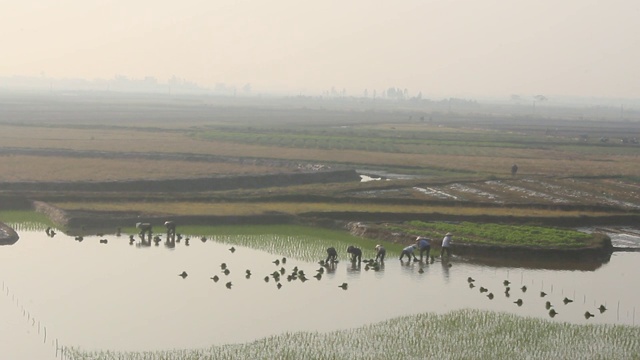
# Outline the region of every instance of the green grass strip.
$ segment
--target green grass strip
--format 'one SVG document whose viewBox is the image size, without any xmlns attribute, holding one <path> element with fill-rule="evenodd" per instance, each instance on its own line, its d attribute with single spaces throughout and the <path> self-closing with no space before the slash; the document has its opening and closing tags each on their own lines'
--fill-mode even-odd
<svg viewBox="0 0 640 360">
<path fill-rule="evenodd" d="M 125 352 L 103 351 L 88 352 L 77 348 L 65 349 L 65 359 L 73 360 L 80 359 L 102 360 L 121 359 L 155 360 L 220 359 L 434 359 L 640 359 L 640 327 L 617 325 L 581 325 L 551 322 L 547 320 L 521 317 L 515 315 L 475 310 L 460 310 L 441 315 L 428 313 L 402 317 L 353 329 L 335 331 L 327 333 L 311 332 L 286 333 L 261 339 L 250 343 L 215 346 L 206 349 L 176 350 L 149 352 Z"/>
</svg>

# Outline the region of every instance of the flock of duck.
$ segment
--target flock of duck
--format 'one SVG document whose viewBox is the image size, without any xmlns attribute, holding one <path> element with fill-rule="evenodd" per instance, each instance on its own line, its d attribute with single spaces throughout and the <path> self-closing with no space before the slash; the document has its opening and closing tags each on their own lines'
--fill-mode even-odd
<svg viewBox="0 0 640 360">
<path fill-rule="evenodd" d="M 552 318 L 560 314 L 555 308 L 551 301 L 545 301 L 545 308 L 548 312 L 548 315 Z M 505 298 L 511 298 L 511 283 L 508 279 L 503 281 L 504 289 Z M 495 296 L 490 290 L 482 286 L 479 286 L 480 293 L 486 293 L 487 298 L 493 300 Z M 471 290 L 478 286 L 475 285 L 476 280 L 468 276 L 467 281 Z M 518 306 L 522 306 L 525 302 L 521 297 L 512 302 Z M 584 314 L 584 318 L 589 319 L 595 316 L 595 314 L 587 310 Z M 608 309 L 602 303 L 597 309 L 601 315 L 603 313 Z M 565 306 L 573 302 L 573 300 L 565 296 L 562 302 Z M 523 293 L 526 293 L 528 289 L 526 285 L 524 285 L 518 289 Z M 540 291 L 539 296 L 544 299 L 548 294 L 544 291 Z"/>
<path fill-rule="evenodd" d="M 287 274 L 287 270 L 284 266 L 287 262 L 287 257 L 283 257 L 274 260 L 272 263 L 279 268 L 270 273 L 265 275 L 263 279 L 265 283 L 273 282 L 278 290 L 282 288 L 284 280 L 288 282 L 299 281 L 303 283 L 309 280 L 309 278 L 305 272 L 297 266 L 294 266 Z M 328 269 L 335 269 L 335 265 L 338 261 L 325 263 L 322 259 L 319 263 L 320 267 L 316 271 L 316 275 L 310 276 L 317 280 L 321 280 L 323 276 Z M 214 275 L 210 278 L 215 284 L 222 280 L 221 276 L 224 275 L 225 277 L 230 275 L 231 271 L 227 263 L 223 262 L 220 266 L 221 275 Z M 250 279 L 254 275 L 250 269 L 246 269 L 244 273 L 246 279 Z M 233 286 L 233 281 L 223 281 L 226 288 L 231 290 Z M 184 279 L 189 275 L 186 271 L 183 271 L 177 275 Z M 345 282 L 338 286 L 344 290 L 348 290 L 348 283 Z M 232 246 L 229 250 L 232 254 L 237 250 Z"/>
<path fill-rule="evenodd" d="M 264 282 L 268 283 L 272 281 L 278 290 L 282 288 L 284 280 L 288 282 L 299 281 L 303 283 L 309 280 L 307 274 L 296 266 L 291 269 L 288 274 L 284 266 L 287 262 L 287 257 L 274 259 L 273 264 L 279 268 L 263 277 Z M 329 269 L 335 270 L 335 265 L 338 261 L 327 261 L 321 260 L 315 274 L 311 276 L 317 280 L 321 280 L 325 272 Z M 157 246 L 162 241 L 162 237 L 156 235 L 151 240 L 151 234 L 149 234 L 149 240 L 145 241 L 144 235 L 140 233 L 141 243 L 137 243 L 137 238 L 133 235 L 129 235 L 129 245 L 135 244 L 145 246 L 149 246 L 152 240 Z M 226 277 L 230 275 L 231 271 L 226 263 L 221 263 L 220 268 L 221 274 L 209 277 L 213 282 L 217 283 L 222 280 L 222 276 Z M 365 270 L 369 270 L 380 271 L 382 263 L 370 258 L 369 260 L 362 260 L 365 264 Z M 596 316 L 597 311 L 601 314 L 608 310 L 605 305 L 601 305 L 591 312 L 587 310 L 583 315 L 587 319 Z M 549 316 L 553 318 L 560 314 L 550 301 L 545 301 L 545 307 Z M 505 298 L 511 298 L 511 282 L 508 280 L 503 280 Z M 494 293 L 484 286 L 479 286 L 480 293 L 485 294 L 489 300 L 493 300 L 495 297 Z M 168 236 L 166 245 L 171 243 L 171 241 L 179 243 L 184 237 L 180 234 L 176 234 L 172 237 Z M 468 277 L 467 281 L 470 289 L 477 287 L 475 278 Z M 48 237 L 53 237 L 56 235 L 55 231 L 48 227 L 45 231 Z M 523 306 L 524 301 L 521 297 L 512 302 L 518 306 Z M 232 281 L 223 281 L 226 289 L 232 289 L 233 285 Z M 245 278 L 250 279 L 253 275 L 250 269 L 245 269 Z M 565 296 L 562 302 L 566 306 L 574 301 Z M 185 270 L 177 275 L 185 279 L 189 275 Z M 344 290 L 348 290 L 348 284 L 345 282 L 338 286 L 340 288 Z M 528 289 L 526 284 L 519 288 L 522 293 L 526 293 Z M 189 246 L 190 237 L 184 239 L 184 245 Z M 539 295 L 542 299 L 548 294 L 541 290 Z M 108 244 L 108 239 L 100 239 L 99 242 L 103 244 Z M 81 242 L 84 237 L 76 235 L 75 240 Z M 232 246 L 228 250 L 233 254 L 237 249 Z M 207 241 L 207 237 L 200 237 L 203 243 Z M 421 266 L 418 271 L 420 273 L 425 273 Z M 434 260 L 432 256 L 429 262 L 433 264 Z M 120 236 L 120 228 L 115 235 Z M 96 234 L 100 237 L 105 236 L 102 234 Z M 449 262 L 447 266 L 452 266 Z"/>
</svg>

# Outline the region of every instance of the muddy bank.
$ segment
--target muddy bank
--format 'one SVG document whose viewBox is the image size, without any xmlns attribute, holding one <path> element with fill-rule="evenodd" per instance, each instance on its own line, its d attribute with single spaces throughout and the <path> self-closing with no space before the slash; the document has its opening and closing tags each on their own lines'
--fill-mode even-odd
<svg viewBox="0 0 640 360">
<path fill-rule="evenodd" d="M 11 245 L 17 242 L 19 238 L 18 234 L 10 227 L 4 223 L 0 222 L 0 245 Z"/>
<path fill-rule="evenodd" d="M 640 214 L 633 214 L 602 216 L 556 217 L 528 217 L 506 216 L 480 215 L 460 215 L 429 213 L 397 213 L 375 212 L 307 212 L 299 215 L 302 217 L 321 217 L 338 221 L 357 222 L 357 221 L 374 223 L 375 222 L 404 222 L 417 220 L 427 222 L 441 221 L 460 222 L 464 221 L 480 223 L 523 224 L 543 226 L 575 227 L 594 226 L 595 224 L 602 225 L 623 225 L 640 223 Z"/>
<path fill-rule="evenodd" d="M 155 231 L 161 233 L 165 231 L 164 222 L 171 219 L 178 224 L 199 225 L 257 225 L 280 224 L 292 224 L 297 223 L 297 218 L 291 215 L 278 213 L 242 216 L 220 216 L 198 215 L 183 216 L 167 215 L 152 215 L 135 212 L 76 211 L 66 211 L 46 203 L 38 201 L 33 201 L 33 208 L 37 211 L 46 215 L 57 227 L 62 228 L 70 235 L 84 235 L 98 231 L 104 233 L 115 233 L 118 228 L 133 227 L 139 222 L 146 222 L 151 223 Z"/>
<path fill-rule="evenodd" d="M 283 173 L 258 175 L 220 176 L 204 178 L 160 180 L 141 180 L 97 182 L 17 182 L 0 184 L 0 190 L 17 192 L 44 191 L 57 192 L 61 191 L 78 192 L 105 192 L 182 193 L 208 191 L 217 191 L 247 188 L 261 188 L 291 186 L 318 183 L 327 183 L 360 181 L 360 177 L 355 170 L 336 170 L 330 171 Z"/>
</svg>

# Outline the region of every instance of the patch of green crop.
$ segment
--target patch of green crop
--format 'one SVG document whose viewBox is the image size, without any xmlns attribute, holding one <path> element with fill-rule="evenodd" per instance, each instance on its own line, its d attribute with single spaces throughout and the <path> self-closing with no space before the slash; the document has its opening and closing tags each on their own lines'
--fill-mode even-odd
<svg viewBox="0 0 640 360">
<path fill-rule="evenodd" d="M 482 244 L 541 247 L 576 248 L 587 246 L 594 240 L 593 235 L 571 230 L 547 227 L 520 225 L 507 225 L 487 223 L 477 223 L 467 222 L 455 223 L 433 222 L 412 221 L 408 223 L 409 227 L 406 231 L 411 234 L 423 235 L 435 238 L 442 238 L 445 233 L 450 232 L 454 234 L 454 241 Z"/>
<path fill-rule="evenodd" d="M 8 210 L 6 211 L 0 211 L 0 221 L 17 230 L 33 230 L 37 231 L 46 229 L 48 227 L 54 227 L 53 222 L 45 215 L 39 212 L 24 210 Z"/>
<path fill-rule="evenodd" d="M 215 346 L 204 349 L 136 352 L 98 351 L 89 352 L 78 348 L 64 348 L 65 359 L 74 360 L 81 359 L 104 360 L 108 359 L 167 360 L 206 359 L 418 359 L 591 359 L 638 359 L 640 355 L 640 327 L 616 325 L 580 325 L 565 323 L 554 323 L 540 319 L 520 317 L 515 315 L 475 310 L 460 310 L 441 315 L 426 313 L 398 318 L 353 329 L 335 331 L 327 333 L 311 332 L 286 333 L 257 340 L 249 343 Z"/>
</svg>

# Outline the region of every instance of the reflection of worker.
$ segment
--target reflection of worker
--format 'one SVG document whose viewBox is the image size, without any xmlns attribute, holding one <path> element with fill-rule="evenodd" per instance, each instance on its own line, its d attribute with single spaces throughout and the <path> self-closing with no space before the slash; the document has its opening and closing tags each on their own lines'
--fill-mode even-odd
<svg viewBox="0 0 640 360">
<path fill-rule="evenodd" d="M 420 261 L 424 260 L 423 259 L 423 253 L 426 252 L 426 258 L 429 259 L 429 256 L 431 247 L 430 245 L 431 239 L 425 237 L 419 236 L 416 239 L 416 244 L 418 247 L 420 251 Z"/>
<path fill-rule="evenodd" d="M 379 245 L 376 245 L 375 250 L 376 248 L 376 256 L 375 260 L 377 261 L 379 260 L 384 263 L 384 259 L 386 255 L 386 250 L 383 246 Z"/>
<path fill-rule="evenodd" d="M 140 232 L 139 233 L 143 238 L 146 232 L 148 235 L 149 239 L 151 239 L 152 229 L 152 225 L 149 223 L 136 223 L 136 228 L 138 228 Z"/>
<path fill-rule="evenodd" d="M 361 261 L 362 253 L 361 249 L 353 246 L 349 246 L 347 249 L 347 253 L 351 254 L 351 261 L 355 263 L 357 259 L 358 265 L 360 265 Z"/>
<path fill-rule="evenodd" d="M 512 176 L 515 176 L 518 170 L 518 166 L 515 164 L 514 164 L 511 169 L 511 172 Z"/>
<path fill-rule="evenodd" d="M 414 254 L 414 250 L 415 250 L 417 246 L 415 245 L 411 245 L 409 246 L 404 248 L 400 256 L 400 260 L 404 260 L 403 259 L 405 255 L 407 256 L 409 261 L 410 261 L 413 257 L 414 261 L 418 261 Z"/>
<path fill-rule="evenodd" d="M 447 233 L 444 238 L 443 237 L 442 244 L 441 257 L 443 258 L 446 252 L 448 258 L 451 256 L 451 249 L 450 251 L 451 245 L 451 239 L 452 235 L 451 233 Z"/>
<path fill-rule="evenodd" d="M 330 247 L 326 249 L 327 254 L 327 258 L 325 262 L 326 263 L 331 263 L 337 261 L 337 252 L 335 248 L 334 247 Z"/>
</svg>

